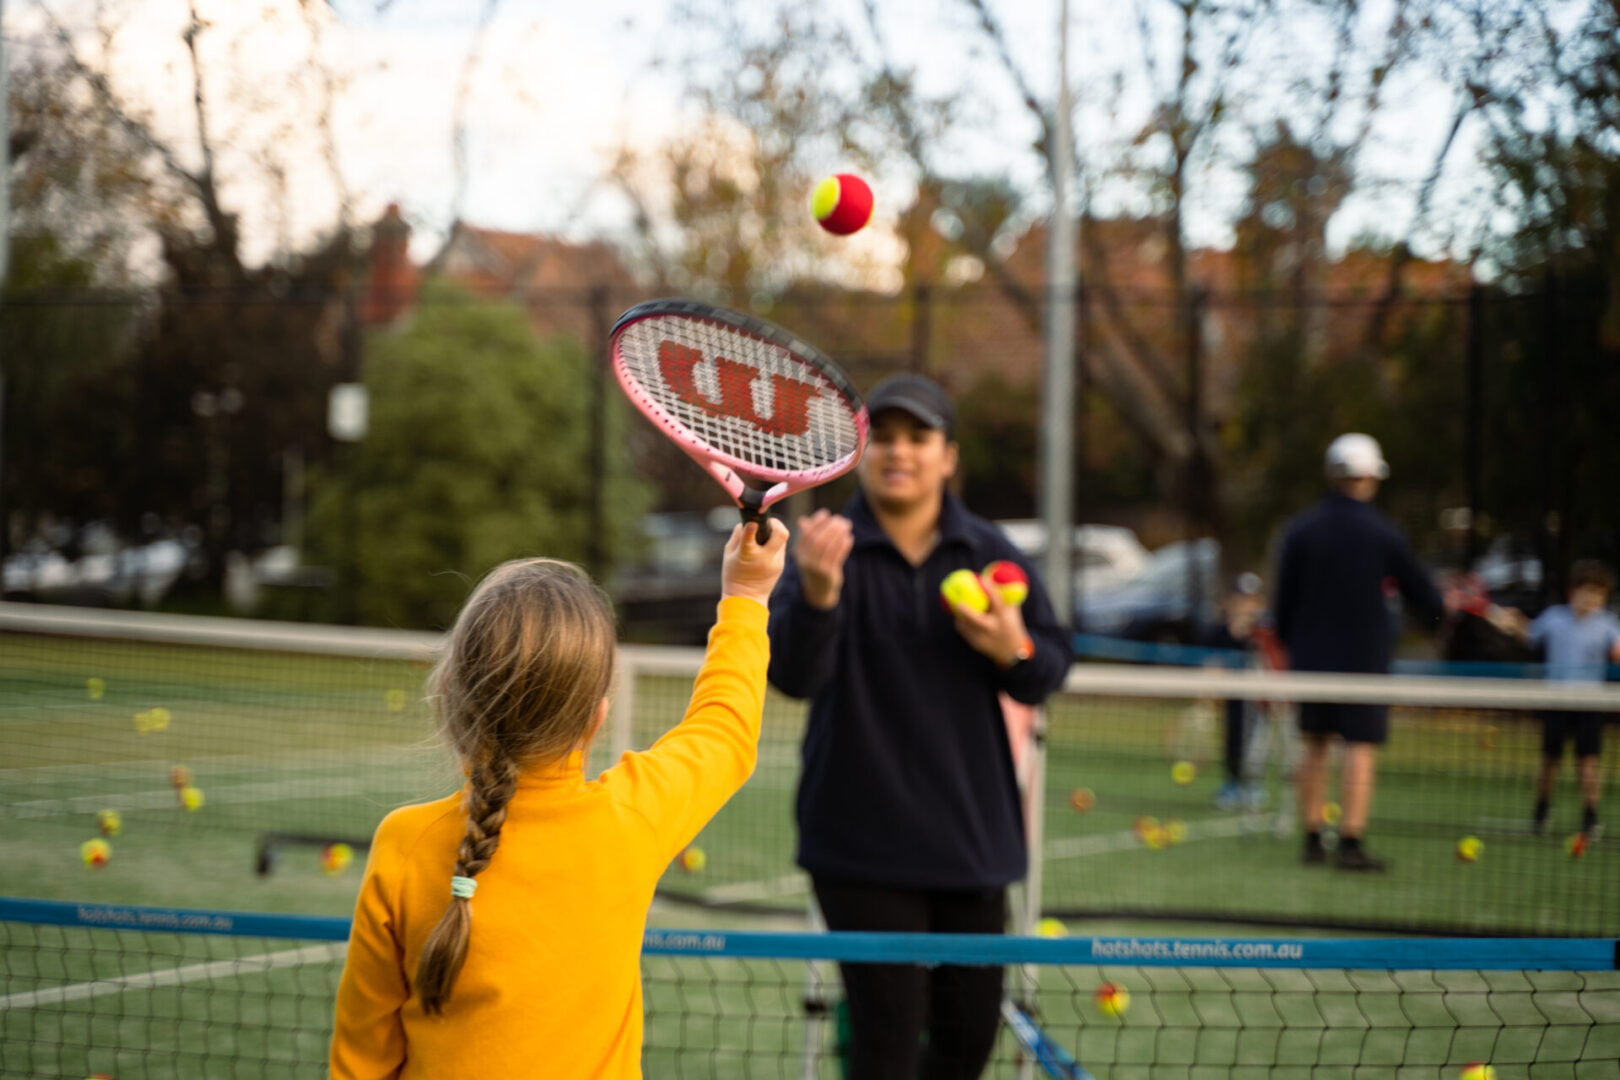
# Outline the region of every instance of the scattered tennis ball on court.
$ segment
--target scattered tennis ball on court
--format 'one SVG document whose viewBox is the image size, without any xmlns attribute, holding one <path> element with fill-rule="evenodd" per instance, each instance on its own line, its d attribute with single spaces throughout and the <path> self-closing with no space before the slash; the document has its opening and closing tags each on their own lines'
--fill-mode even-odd
<svg viewBox="0 0 1620 1080">
<path fill-rule="evenodd" d="M 1043 937 L 1054 938 L 1067 936 L 1067 927 L 1060 919 L 1050 917 L 1040 919 L 1036 928 L 1036 935 Z"/>
<path fill-rule="evenodd" d="M 1177 762 L 1172 766 L 1171 775 L 1176 784 L 1184 786 L 1193 783 L 1197 775 L 1197 767 L 1190 761 L 1183 760 Z"/>
<path fill-rule="evenodd" d="M 336 842 L 325 846 L 321 853 L 321 867 L 324 873 L 329 876 L 334 876 L 343 872 L 353 863 L 354 853 L 352 847 L 346 843 Z"/>
<path fill-rule="evenodd" d="M 121 815 L 117 810 L 105 809 L 98 812 L 96 820 L 98 829 L 105 837 L 116 837 L 121 831 Z"/>
<path fill-rule="evenodd" d="M 193 775 L 190 769 L 184 765 L 174 765 L 170 771 L 170 782 L 177 790 L 181 790 L 188 786 L 192 783 Z"/>
<path fill-rule="evenodd" d="M 1566 850 L 1571 858 L 1582 858 L 1587 853 L 1588 839 L 1586 833 L 1576 833 L 1569 837 L 1566 843 Z"/>
<path fill-rule="evenodd" d="M 1187 838 L 1187 826 L 1179 820 L 1170 820 L 1163 826 L 1164 838 L 1168 844 L 1173 845 L 1184 843 Z"/>
<path fill-rule="evenodd" d="M 1153 850 L 1158 850 L 1168 846 L 1170 842 L 1168 832 L 1165 827 L 1156 825 L 1139 835 L 1143 845 Z"/>
<path fill-rule="evenodd" d="M 696 873 L 702 871 L 706 865 L 706 855 L 700 847 L 693 845 L 685 849 L 678 858 L 681 868 L 688 873 Z"/>
<path fill-rule="evenodd" d="M 1108 1016 L 1120 1017 L 1128 1010 L 1130 1002 L 1130 994 L 1124 987 L 1111 983 L 1103 983 L 1094 993 L 1094 1002 L 1098 1010 Z"/>
<path fill-rule="evenodd" d="M 1140 838 L 1157 829 L 1159 824 L 1156 818 L 1143 815 L 1133 821 L 1132 831 Z"/>
<path fill-rule="evenodd" d="M 1460 1074 L 1459 1080 L 1497 1080 L 1497 1073 L 1492 1065 L 1481 1063 L 1471 1063 L 1463 1067 Z"/>
<path fill-rule="evenodd" d="M 133 725 L 136 732 L 143 735 L 155 731 L 165 730 L 169 726 L 171 715 L 167 709 L 159 707 L 134 713 Z"/>
<path fill-rule="evenodd" d="M 111 846 L 103 839 L 96 838 L 85 841 L 80 847 L 80 858 L 86 866 L 95 869 L 105 866 L 111 858 L 112 851 Z"/>
<path fill-rule="evenodd" d="M 1028 597 L 1028 578 L 1022 568 L 1016 563 L 1009 560 L 998 560 L 986 566 L 981 577 L 989 582 L 990 586 L 996 588 L 1005 603 L 1012 606 L 1020 606 Z"/>
<path fill-rule="evenodd" d="M 404 690 L 398 689 L 389 689 L 385 695 L 385 704 L 388 711 L 397 713 L 404 711 L 407 701 L 407 696 Z"/>
<path fill-rule="evenodd" d="M 1338 803 L 1329 801 L 1323 805 L 1322 815 L 1324 824 L 1329 825 L 1336 825 L 1340 820 L 1342 816 L 1342 808 Z"/>
<path fill-rule="evenodd" d="M 989 602 L 983 583 L 978 575 L 967 569 L 959 569 L 948 574 L 942 581 L 940 587 L 941 600 L 947 610 L 953 613 L 960 607 L 982 613 L 989 610 Z"/>
<path fill-rule="evenodd" d="M 1495 748 L 1497 743 L 1498 729 L 1495 725 L 1486 724 L 1481 730 L 1479 740 L 1479 744 L 1482 749 L 1491 750 Z"/>
<path fill-rule="evenodd" d="M 1483 849 L 1483 842 L 1476 837 L 1468 836 L 1461 839 L 1457 844 L 1456 851 L 1458 859 L 1464 862 L 1472 863 L 1477 861 Z"/>
<path fill-rule="evenodd" d="M 1068 801 L 1073 809 L 1082 813 L 1089 812 L 1095 805 L 1095 797 L 1093 792 L 1088 788 L 1083 787 L 1072 790 Z"/>
<path fill-rule="evenodd" d="M 828 232 L 840 236 L 853 234 L 865 226 L 872 217 L 874 201 L 871 189 L 860 177 L 847 173 L 839 173 L 821 180 L 813 189 L 811 201 L 812 212 L 819 225 Z"/>
<path fill-rule="evenodd" d="M 188 785 L 180 789 L 180 800 L 182 805 L 188 812 L 197 810 L 203 806 L 205 799 L 203 791 L 197 787 Z"/>
<path fill-rule="evenodd" d="M 150 720 L 153 730 L 160 731 L 166 730 L 169 726 L 171 718 L 170 711 L 162 707 L 155 707 L 149 711 Z"/>
<path fill-rule="evenodd" d="M 106 686 L 105 681 L 99 677 L 91 677 L 86 680 L 86 690 L 89 700 L 98 701 L 104 697 Z"/>
</svg>

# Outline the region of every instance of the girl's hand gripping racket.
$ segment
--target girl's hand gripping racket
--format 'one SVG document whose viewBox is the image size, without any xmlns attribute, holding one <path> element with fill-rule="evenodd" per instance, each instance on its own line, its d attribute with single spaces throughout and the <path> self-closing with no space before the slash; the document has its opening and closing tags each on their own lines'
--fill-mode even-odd
<svg viewBox="0 0 1620 1080">
<path fill-rule="evenodd" d="M 698 302 L 665 299 L 639 304 L 618 317 L 609 341 L 612 365 L 621 388 L 642 413 L 717 480 L 736 501 L 744 521 L 759 522 L 755 542 L 764 543 L 770 534 L 765 510 L 788 495 L 830 481 L 856 466 L 864 449 L 870 424 L 859 393 L 831 359 L 792 333 L 756 318 Z"/>
</svg>

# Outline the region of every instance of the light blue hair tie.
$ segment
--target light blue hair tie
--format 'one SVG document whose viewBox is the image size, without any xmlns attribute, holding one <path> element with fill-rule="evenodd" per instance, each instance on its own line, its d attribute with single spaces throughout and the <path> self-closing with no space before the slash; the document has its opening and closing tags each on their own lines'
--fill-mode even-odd
<svg viewBox="0 0 1620 1080">
<path fill-rule="evenodd" d="M 451 880 L 451 893 L 454 898 L 471 899 L 476 891 L 477 883 L 473 878 L 460 876 L 453 876 Z"/>
</svg>

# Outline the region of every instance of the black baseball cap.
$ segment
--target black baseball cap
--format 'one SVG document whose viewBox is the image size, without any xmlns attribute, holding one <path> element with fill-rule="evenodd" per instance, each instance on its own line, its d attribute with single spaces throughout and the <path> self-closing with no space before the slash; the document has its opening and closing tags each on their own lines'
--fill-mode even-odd
<svg viewBox="0 0 1620 1080">
<path fill-rule="evenodd" d="M 874 417 L 880 412 L 891 409 L 902 410 L 930 428 L 942 430 L 948 439 L 954 438 L 956 415 L 955 407 L 943 389 L 932 380 L 913 374 L 900 374 L 884 379 L 867 395 L 866 402 L 869 415 Z"/>
</svg>

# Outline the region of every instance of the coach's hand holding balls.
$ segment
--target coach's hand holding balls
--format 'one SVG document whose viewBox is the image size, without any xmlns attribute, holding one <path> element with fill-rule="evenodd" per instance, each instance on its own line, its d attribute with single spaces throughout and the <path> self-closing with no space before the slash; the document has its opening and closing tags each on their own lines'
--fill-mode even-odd
<svg viewBox="0 0 1620 1080">
<path fill-rule="evenodd" d="M 957 629 L 970 646 L 1004 669 L 1029 656 L 1031 640 L 1023 618 L 1021 604 L 1009 602 L 1009 595 L 1017 597 L 1017 590 L 1005 590 L 1002 583 L 987 575 L 977 577 L 982 587 L 974 603 L 951 603 Z M 978 608 L 979 596 L 987 606 L 983 611 Z"/>
<path fill-rule="evenodd" d="M 803 597 L 808 605 L 819 610 L 831 610 L 838 605 L 843 583 L 843 567 L 854 545 L 852 523 L 845 517 L 822 509 L 798 520 L 799 540 L 793 556 L 801 574 Z"/>
</svg>

